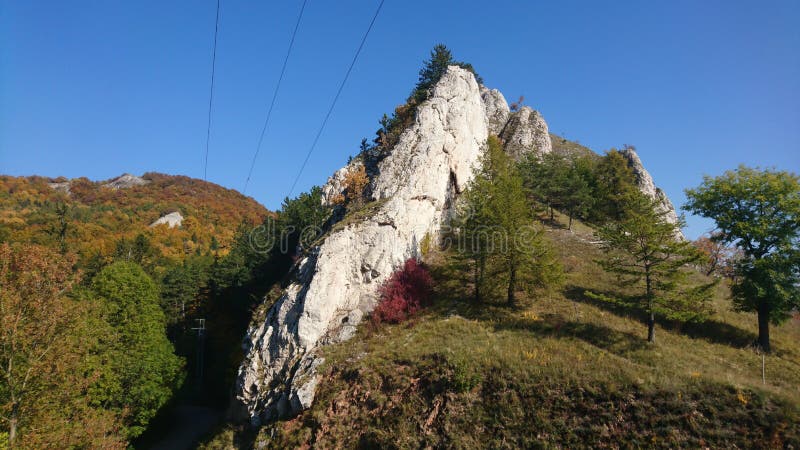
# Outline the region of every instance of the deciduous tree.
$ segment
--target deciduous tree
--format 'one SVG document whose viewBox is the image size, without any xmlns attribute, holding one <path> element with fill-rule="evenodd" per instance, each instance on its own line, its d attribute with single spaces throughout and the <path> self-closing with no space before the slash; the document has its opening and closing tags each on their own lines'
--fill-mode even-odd
<svg viewBox="0 0 800 450">
<path fill-rule="evenodd" d="M 718 177 L 705 176 L 701 186 L 686 191 L 688 200 L 684 208 L 691 212 L 714 219 L 719 230 L 718 241 L 734 245 L 741 250 L 741 257 L 737 262 L 734 270 L 736 277 L 732 290 L 734 304 L 739 310 L 756 312 L 758 316 L 759 344 L 764 351 L 770 352 L 769 325 L 784 322 L 800 305 L 800 179 L 796 174 L 782 171 L 756 169 L 741 166 Z"/>
<path fill-rule="evenodd" d="M 118 338 L 109 344 L 110 359 L 115 377 L 97 390 L 97 395 L 106 394 L 102 400 L 107 407 L 131 412 L 126 424 L 128 436 L 132 438 L 141 434 L 160 408 L 166 404 L 183 380 L 183 361 L 174 354 L 174 349 L 166 335 L 166 319 L 161 309 L 158 288 L 139 265 L 128 262 L 118 262 L 104 268 L 92 281 L 92 289 L 98 297 L 104 301 L 106 309 L 106 319 Z"/>
</svg>

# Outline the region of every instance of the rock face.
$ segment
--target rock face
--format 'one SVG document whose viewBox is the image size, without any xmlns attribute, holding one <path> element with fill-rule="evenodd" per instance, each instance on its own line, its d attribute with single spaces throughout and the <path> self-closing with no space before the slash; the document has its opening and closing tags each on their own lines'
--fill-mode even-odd
<svg viewBox="0 0 800 450">
<path fill-rule="evenodd" d="M 357 170 L 364 165 L 362 161 L 354 159 L 347 165 L 338 170 L 330 177 L 322 188 L 322 201 L 323 205 L 330 206 L 334 204 L 333 199 L 338 195 L 344 192 L 345 188 L 345 183 L 347 175 Z"/>
<path fill-rule="evenodd" d="M 181 225 L 184 218 L 181 213 L 176 211 L 165 215 L 153 222 L 149 227 L 153 227 L 164 224 L 171 228 L 182 226 Z"/>
<path fill-rule="evenodd" d="M 364 220 L 350 222 L 346 218 L 332 226 L 319 245 L 311 249 L 292 269 L 291 282 L 263 319 L 256 320 L 247 333 L 243 346 L 245 357 L 238 371 L 234 397 L 229 414 L 231 419 L 257 424 L 298 413 L 311 405 L 320 376 L 316 371 L 322 360 L 319 350 L 322 346 L 352 337 L 359 322 L 375 307 L 379 285 L 408 259 L 419 255 L 421 242 L 428 236 L 435 238 L 449 218 L 454 200 L 467 184 L 489 134 L 500 134 L 506 143 L 506 151 L 518 158 L 528 152 L 549 153 L 552 147 L 547 125 L 539 113 L 526 107 L 512 114 L 500 92 L 479 86 L 470 72 L 452 65 L 434 88 L 430 99 L 418 106 L 414 124 L 403 132 L 398 142 L 385 157 L 354 160 L 331 176 L 323 189 L 323 203 L 330 204 L 332 199 L 343 191 L 346 174 L 365 164 L 370 183 L 366 190 L 371 202 L 365 206 Z M 659 195 L 639 161 L 638 177 L 642 186 L 653 186 L 654 195 Z"/>
<path fill-rule="evenodd" d="M 113 179 L 108 182 L 102 185 L 113 189 L 120 189 L 129 188 L 135 186 L 144 185 L 149 183 L 149 181 L 140 177 L 125 173 L 125 174 Z"/>
<path fill-rule="evenodd" d="M 496 89 L 491 89 L 481 86 L 481 97 L 484 103 L 486 116 L 488 123 L 488 132 L 499 137 L 509 118 L 510 110 L 506 100 L 500 91 Z"/>
<path fill-rule="evenodd" d="M 539 112 L 533 110 L 529 107 L 523 106 L 520 110 L 511 114 L 508 121 L 499 136 L 505 141 L 505 149 L 508 154 L 516 159 L 520 158 L 525 154 L 529 152 L 534 152 L 540 155 L 552 152 L 552 143 L 547 124 Z"/>
<path fill-rule="evenodd" d="M 54 182 L 48 183 L 49 187 L 57 191 L 60 191 L 68 195 L 72 194 L 70 190 L 71 186 L 71 182 L 70 181 L 66 181 L 64 182 Z"/>
<path fill-rule="evenodd" d="M 419 106 L 415 123 L 403 133 L 390 154 L 379 163 L 379 173 L 372 179 L 373 215 L 362 222 L 334 228 L 323 242 L 297 264 L 295 279 L 268 312 L 265 320 L 249 330 L 245 342 L 245 359 L 238 373 L 232 418 L 241 420 L 248 419 L 254 424 L 295 413 L 311 405 L 318 377 L 316 370 L 320 360 L 315 350 L 321 345 L 350 337 L 362 317 L 375 306 L 378 286 L 408 258 L 418 255 L 420 243 L 426 235 L 437 235 L 453 196 L 464 188 L 488 135 L 488 122 L 479 87 L 471 73 L 452 65 L 435 87 L 431 98 Z M 342 174 L 333 176 L 326 192 L 335 192 Z"/>
<path fill-rule="evenodd" d="M 619 152 L 627 159 L 629 166 L 632 170 L 636 179 L 637 185 L 640 191 L 652 199 L 658 200 L 661 210 L 666 212 L 666 220 L 673 224 L 678 224 L 678 217 L 675 209 L 672 203 L 666 195 L 661 189 L 657 188 L 650 174 L 644 167 L 637 153 L 632 147 L 628 147 Z M 682 232 L 678 229 L 675 235 L 681 239 L 684 239 Z"/>
</svg>

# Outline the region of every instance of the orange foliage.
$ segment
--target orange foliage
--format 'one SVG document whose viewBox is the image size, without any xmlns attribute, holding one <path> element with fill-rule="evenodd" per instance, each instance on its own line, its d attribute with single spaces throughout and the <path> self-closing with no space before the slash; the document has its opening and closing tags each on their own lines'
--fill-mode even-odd
<svg viewBox="0 0 800 450">
<path fill-rule="evenodd" d="M 219 254 L 225 254 L 240 222 L 259 223 L 270 213 L 253 199 L 215 184 L 183 176 L 174 176 L 157 173 L 147 173 L 142 177 L 150 182 L 144 185 L 115 190 L 84 178 L 73 179 L 69 183 L 69 194 L 48 186 L 52 182 L 66 182 L 64 178 L 51 180 L 43 177 L 22 177 L 0 176 L 0 241 L 37 243 L 52 248 L 59 248 L 57 205 L 67 205 L 67 227 L 65 239 L 67 249 L 76 252 L 82 261 L 96 255 L 105 256 L 112 254 L 117 242 L 124 238 L 131 239 L 141 233 L 146 234 L 166 258 L 177 261 L 183 259 L 187 253 L 206 253 L 211 251 L 213 238 L 219 245 Z M 149 228 L 150 224 L 162 216 L 177 210 L 185 217 L 183 226 L 177 228 L 159 227 Z"/>
</svg>

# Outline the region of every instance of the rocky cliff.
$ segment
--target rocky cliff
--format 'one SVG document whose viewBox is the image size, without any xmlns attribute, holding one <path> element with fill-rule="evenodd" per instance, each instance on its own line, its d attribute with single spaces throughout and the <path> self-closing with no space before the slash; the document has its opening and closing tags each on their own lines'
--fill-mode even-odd
<svg viewBox="0 0 800 450">
<path fill-rule="evenodd" d="M 465 187 L 488 134 L 487 118 L 479 86 L 470 72 L 452 65 L 433 90 L 431 98 L 419 106 L 414 124 L 404 132 L 390 154 L 380 161 L 377 174 L 372 178 L 371 189 L 374 213 L 364 221 L 334 228 L 321 244 L 299 262 L 295 279 L 268 313 L 265 320 L 249 330 L 245 345 L 246 357 L 238 376 L 233 417 L 257 423 L 297 412 L 311 405 L 318 380 L 315 370 L 320 360 L 315 350 L 322 344 L 348 338 L 362 317 L 374 308 L 378 286 L 405 260 L 418 254 L 420 243 L 426 235 L 434 235 L 439 231 L 451 199 Z M 339 188 L 346 169 L 337 173 L 323 190 L 328 196 Z"/>
<path fill-rule="evenodd" d="M 645 168 L 640 159 L 637 153 L 633 147 L 628 147 L 620 151 L 620 152 L 626 159 L 635 176 L 637 185 L 640 191 L 652 199 L 657 200 L 661 210 L 665 212 L 665 216 L 666 220 L 673 224 L 678 224 L 679 219 L 673 204 L 662 190 L 656 186 L 650 174 Z M 678 229 L 676 232 L 676 238 L 684 239 L 682 232 Z"/>
<path fill-rule="evenodd" d="M 356 159 L 335 173 L 323 188 L 323 202 L 328 202 L 343 191 L 346 174 L 366 162 L 370 183 L 366 191 L 371 200 L 366 218 L 359 221 L 344 220 L 332 227 L 320 244 L 309 251 L 295 266 L 293 280 L 263 319 L 255 323 L 248 331 L 244 345 L 245 358 L 239 370 L 231 414 L 234 420 L 248 420 L 254 424 L 292 415 L 310 406 L 319 380 L 317 368 L 322 361 L 319 350 L 321 346 L 352 337 L 357 325 L 376 305 L 378 288 L 406 259 L 419 255 L 421 242 L 428 236 L 435 237 L 448 219 L 451 205 L 469 180 L 488 135 L 497 134 L 503 138 L 507 152 L 517 158 L 529 152 L 548 153 L 553 149 L 547 125 L 539 113 L 527 107 L 511 113 L 502 93 L 479 85 L 470 71 L 451 65 L 427 100 L 418 107 L 414 123 L 402 133 L 397 144 L 381 159 Z"/>
</svg>

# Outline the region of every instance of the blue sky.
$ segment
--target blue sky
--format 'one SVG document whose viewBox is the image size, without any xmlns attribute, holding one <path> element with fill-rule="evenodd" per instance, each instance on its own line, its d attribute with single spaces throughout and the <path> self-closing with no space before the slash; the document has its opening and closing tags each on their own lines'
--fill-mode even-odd
<svg viewBox="0 0 800 450">
<path fill-rule="evenodd" d="M 627 143 L 635 145 L 652 176 L 678 206 L 684 202 L 683 189 L 699 185 L 703 174 L 716 175 L 741 163 L 800 172 L 800 1 L 542 2 L 405 1 L 387 0 L 327 127 L 298 185 L 300 190 L 322 182 L 356 152 L 362 137 L 372 136 L 381 115 L 403 101 L 415 83 L 419 67 L 434 43 L 446 43 L 458 58 L 472 63 L 490 87 L 499 88 L 510 101 L 523 94 L 528 104 L 542 112 L 552 131 L 601 151 Z M 13 1 L 0 1 L 0 174 L 109 178 L 124 172 L 139 174 L 153 171 L 202 177 L 215 1 Z M 309 0 L 271 121 L 247 194 L 274 210 L 286 195 L 379 0 L 328 1 Z M 208 173 L 209 180 L 241 191 L 302 0 L 273 2 L 222 0 L 215 94 Z M 688 235 L 694 237 L 710 228 L 710 222 L 690 217 Z"/>
</svg>

